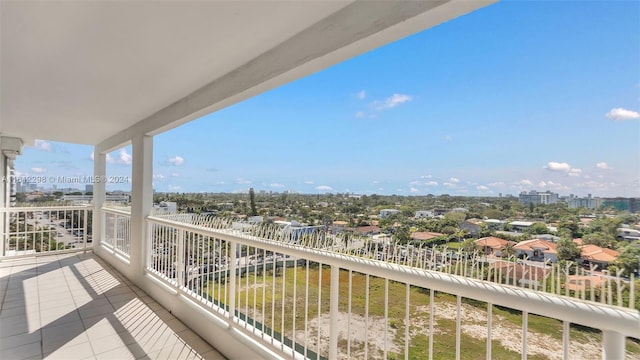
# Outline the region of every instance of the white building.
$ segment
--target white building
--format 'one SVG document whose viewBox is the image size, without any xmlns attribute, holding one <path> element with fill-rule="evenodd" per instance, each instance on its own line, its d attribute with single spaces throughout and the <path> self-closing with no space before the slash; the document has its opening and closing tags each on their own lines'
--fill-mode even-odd
<svg viewBox="0 0 640 360">
<path fill-rule="evenodd" d="M 385 218 L 390 217 L 394 215 L 397 215 L 400 211 L 396 209 L 381 209 L 378 216 L 380 218 Z"/>
<path fill-rule="evenodd" d="M 415 212 L 415 218 L 434 218 L 435 216 L 435 215 L 433 211 L 425 210 L 420 210 Z"/>
<path fill-rule="evenodd" d="M 531 204 L 535 205 L 544 204 L 556 204 L 559 200 L 559 195 L 550 191 L 540 192 L 533 190 L 527 193 L 523 192 L 519 194 L 519 202 L 526 205 Z"/>
</svg>

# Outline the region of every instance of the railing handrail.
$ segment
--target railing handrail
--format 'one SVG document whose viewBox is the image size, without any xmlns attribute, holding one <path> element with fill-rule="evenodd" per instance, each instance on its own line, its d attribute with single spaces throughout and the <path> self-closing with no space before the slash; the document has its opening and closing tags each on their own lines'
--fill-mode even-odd
<svg viewBox="0 0 640 360">
<path fill-rule="evenodd" d="M 23 212 L 34 211 L 32 212 L 41 211 L 56 211 L 73 210 L 77 210 L 92 209 L 94 205 L 70 205 L 72 206 L 64 205 L 56 206 L 32 207 L 10 207 L 8 208 L 0 207 L 0 212 L 4 213 L 7 212 Z"/>
<path fill-rule="evenodd" d="M 439 291 L 523 311 L 598 329 L 618 332 L 626 336 L 637 337 L 640 332 L 640 313 L 635 310 L 577 299 L 561 295 L 545 293 L 528 289 L 429 270 L 375 260 L 319 249 L 308 248 L 293 244 L 264 239 L 236 230 L 227 229 L 223 230 L 188 224 L 149 215 L 147 220 L 160 225 L 170 226 L 185 231 L 197 232 L 202 235 L 240 243 L 240 244 L 262 248 L 267 250 L 329 265 L 334 265 L 341 268 Z"/>
<path fill-rule="evenodd" d="M 120 215 L 127 216 L 131 216 L 131 212 L 123 209 L 106 207 L 102 207 L 101 210 L 105 212 Z"/>
</svg>

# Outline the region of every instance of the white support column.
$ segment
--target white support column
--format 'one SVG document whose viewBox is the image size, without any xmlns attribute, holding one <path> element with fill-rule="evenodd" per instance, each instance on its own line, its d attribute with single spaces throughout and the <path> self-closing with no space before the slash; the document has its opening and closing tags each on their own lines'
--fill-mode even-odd
<svg viewBox="0 0 640 360">
<path fill-rule="evenodd" d="M 22 139 L 13 137 L 0 136 L 0 179 L 2 179 L 2 187 L 0 190 L 0 208 L 6 208 L 11 206 L 11 195 L 12 185 L 16 185 L 12 182 L 13 168 L 13 161 L 15 160 L 16 156 L 21 154 L 23 143 Z M 8 221 L 9 221 L 8 217 L 3 214 L 0 214 L 0 257 L 4 256 L 5 248 L 5 241 L 4 236 L 1 236 L 9 226 Z"/>
<path fill-rule="evenodd" d="M 339 325 L 338 321 L 339 315 L 339 278 L 340 268 L 335 265 L 331 266 L 330 313 L 330 331 L 329 348 L 330 350 L 329 359 L 334 360 L 338 358 L 338 345 Z M 385 304 L 386 309 L 387 304 Z"/>
<path fill-rule="evenodd" d="M 147 237 L 145 219 L 149 214 L 152 208 L 153 196 L 152 176 L 153 146 L 153 137 L 145 135 L 135 135 L 132 140 L 132 178 L 131 201 L 131 245 L 130 264 L 132 281 L 136 282 L 140 282 L 144 274 L 147 244 L 149 240 Z"/>
<path fill-rule="evenodd" d="M 4 190 L 5 189 L 4 185 L 10 181 L 10 180 L 6 171 L 7 167 L 6 156 L 0 152 L 0 178 L 4 181 L 2 184 L 3 188 L 0 191 L 0 207 L 4 208 L 7 195 Z M 5 228 L 8 228 L 8 224 L 5 224 L 7 217 L 6 213 L 2 212 L 0 215 L 0 257 L 4 256 L 5 252 L 5 243 L 4 232 Z M 2 145 L 2 140 L 0 137 L 0 148 Z"/>
<path fill-rule="evenodd" d="M 104 239 L 105 235 L 105 227 L 104 218 L 101 209 L 104 205 L 106 197 L 106 181 L 100 181 L 106 179 L 106 153 L 99 153 L 95 147 L 94 150 L 94 167 L 93 172 L 94 176 L 93 181 L 93 203 L 92 228 L 92 234 L 94 246 L 94 252 L 100 252 L 100 246 Z"/>
<path fill-rule="evenodd" d="M 602 342 L 603 346 L 602 357 L 603 360 L 612 360 L 625 359 L 625 336 L 620 333 L 613 331 L 608 331 L 603 331 Z"/>
</svg>

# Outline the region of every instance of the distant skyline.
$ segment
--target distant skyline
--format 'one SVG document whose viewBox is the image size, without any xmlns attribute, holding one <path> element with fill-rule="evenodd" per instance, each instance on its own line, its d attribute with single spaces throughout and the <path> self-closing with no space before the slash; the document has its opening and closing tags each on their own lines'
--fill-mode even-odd
<svg viewBox="0 0 640 360">
<path fill-rule="evenodd" d="M 161 192 L 243 192 L 252 187 L 257 191 L 370 194 L 495 196 L 533 190 L 579 195 L 640 197 L 640 3 L 636 1 L 598 2 L 538 2 L 502 1 L 224 109 L 154 137 L 154 188 Z M 17 176 L 89 176 L 93 174 L 92 146 L 54 142 L 43 139 L 26 148 L 16 161 Z M 107 173 L 113 176 L 131 176 L 131 146 L 109 153 Z M 130 184 L 113 184 L 108 189 L 130 190 Z"/>
</svg>

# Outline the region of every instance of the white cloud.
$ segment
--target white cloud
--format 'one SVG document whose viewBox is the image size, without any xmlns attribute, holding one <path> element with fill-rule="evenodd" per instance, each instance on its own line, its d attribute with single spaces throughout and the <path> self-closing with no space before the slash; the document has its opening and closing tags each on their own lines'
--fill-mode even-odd
<svg viewBox="0 0 640 360">
<path fill-rule="evenodd" d="M 314 183 L 314 181 L 308 180 L 309 181 L 304 181 L 304 184 L 311 185 L 315 184 Z"/>
<path fill-rule="evenodd" d="M 419 193 L 420 191 L 420 190 L 414 187 L 411 187 L 410 190 L 411 193 Z"/>
<path fill-rule="evenodd" d="M 451 177 L 449 181 L 452 183 L 458 183 L 461 181 L 457 178 L 453 177 Z"/>
<path fill-rule="evenodd" d="M 569 177 L 570 176 L 576 177 L 581 175 L 582 170 L 577 168 L 571 168 L 568 173 Z"/>
<path fill-rule="evenodd" d="M 180 156 L 172 156 L 174 157 L 169 157 L 168 161 L 167 159 L 167 164 L 174 166 L 180 166 L 184 164 L 185 162 L 184 158 Z"/>
<path fill-rule="evenodd" d="M 612 120 L 621 121 L 627 120 L 640 119 L 640 113 L 622 108 L 612 108 L 606 115 L 607 118 Z"/>
<path fill-rule="evenodd" d="M 429 182 L 425 182 L 424 185 L 427 186 L 438 186 L 438 182 L 434 181 L 427 181 Z"/>
<path fill-rule="evenodd" d="M 52 144 L 49 142 L 42 140 L 35 140 L 34 144 L 34 148 L 38 150 L 50 152 L 53 150 Z"/>
<path fill-rule="evenodd" d="M 605 162 L 598 162 L 596 165 L 597 168 L 600 169 L 610 169 L 607 163 Z"/>
<path fill-rule="evenodd" d="M 482 186 L 476 186 L 476 189 L 480 191 L 489 191 L 490 189 L 486 186 L 480 185 Z"/>
<path fill-rule="evenodd" d="M 488 186 L 495 187 L 501 186 L 505 186 L 505 183 L 501 181 L 497 182 L 493 182 L 488 184 Z"/>
<path fill-rule="evenodd" d="M 321 186 L 318 186 L 314 189 L 321 191 L 332 191 L 333 189 L 332 187 L 324 185 L 319 185 Z"/>
<path fill-rule="evenodd" d="M 543 168 L 545 168 L 551 171 L 555 171 L 568 172 L 571 168 L 571 167 L 568 163 L 564 162 L 560 163 L 561 162 L 550 162 Z"/>
<path fill-rule="evenodd" d="M 175 172 L 170 175 L 173 177 L 179 177 L 180 175 L 181 174 Z"/>
<path fill-rule="evenodd" d="M 364 90 L 360 90 L 362 91 L 359 91 L 356 95 L 357 98 L 361 100 L 365 99 L 366 97 L 366 91 Z"/>
<path fill-rule="evenodd" d="M 390 97 L 382 101 L 376 101 L 371 104 L 373 109 L 379 111 L 393 108 L 401 104 L 412 100 L 411 96 L 404 94 L 395 93 Z"/>
<path fill-rule="evenodd" d="M 546 181 L 540 181 L 538 184 L 539 187 L 548 189 L 561 190 L 568 190 L 569 188 L 567 186 L 551 181 L 544 182 Z"/>
<path fill-rule="evenodd" d="M 276 183 L 272 183 L 268 185 L 271 187 L 276 188 L 284 188 L 285 186 L 284 184 Z"/>
<path fill-rule="evenodd" d="M 132 163 L 132 156 L 131 154 L 127 153 L 126 149 L 123 148 L 119 150 L 118 156 L 114 158 L 111 154 L 106 154 L 106 162 L 110 164 L 118 164 L 131 165 Z M 94 153 L 92 153 L 90 158 L 94 159 Z"/>
<path fill-rule="evenodd" d="M 168 185 L 168 190 L 173 192 L 177 192 L 181 190 L 182 190 L 181 186 Z"/>
<path fill-rule="evenodd" d="M 236 178 L 234 181 L 235 184 L 252 184 L 252 181 L 244 179 L 245 178 Z"/>
<path fill-rule="evenodd" d="M 32 167 L 31 170 L 32 172 L 37 174 L 41 174 L 46 172 L 46 169 L 38 167 Z"/>
<path fill-rule="evenodd" d="M 117 162 L 122 164 L 131 165 L 132 163 L 132 155 L 127 153 L 126 149 L 122 148 L 124 149 L 120 149 L 119 153 L 119 157 L 117 161 Z"/>
<path fill-rule="evenodd" d="M 163 181 L 165 178 L 165 176 L 161 174 L 153 174 L 152 178 L 155 180 L 158 180 Z"/>
<path fill-rule="evenodd" d="M 517 184 L 526 186 L 530 186 L 533 185 L 532 181 L 528 179 L 524 179 L 520 180 Z"/>
<path fill-rule="evenodd" d="M 421 185 L 421 182 L 419 181 L 412 181 L 408 184 L 414 186 Z"/>
<path fill-rule="evenodd" d="M 450 188 L 452 188 L 456 186 L 456 184 L 454 183 L 449 182 L 445 182 L 444 181 L 443 186 Z"/>
<path fill-rule="evenodd" d="M 91 152 L 90 156 L 90 160 L 93 161 L 94 161 L 94 152 Z"/>
<path fill-rule="evenodd" d="M 419 178 L 428 179 L 432 178 L 432 175 L 428 174 L 430 175 L 424 175 Z"/>
</svg>

